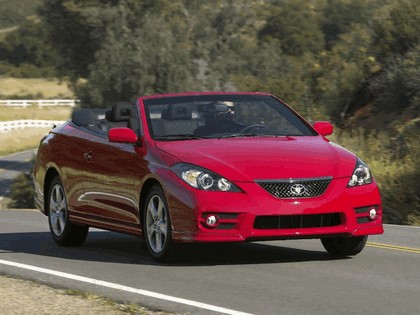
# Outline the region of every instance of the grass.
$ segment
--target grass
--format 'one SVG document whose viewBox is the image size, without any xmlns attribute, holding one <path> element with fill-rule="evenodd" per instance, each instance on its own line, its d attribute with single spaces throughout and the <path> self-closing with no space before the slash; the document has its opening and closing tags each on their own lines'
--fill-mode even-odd
<svg viewBox="0 0 420 315">
<path fill-rule="evenodd" d="M 71 115 L 72 109 L 71 107 L 48 107 L 40 108 L 35 105 L 25 108 L 14 107 L 10 107 L 0 106 L 0 121 L 5 121 L 25 119 L 55 120 L 65 120 L 69 119 Z"/>
<path fill-rule="evenodd" d="M 50 128 L 25 128 L 11 131 L 6 133 L 0 133 L 0 156 L 2 156 L 30 149 L 36 148 L 40 142 L 41 138 L 49 132 Z"/>
<path fill-rule="evenodd" d="M 0 97 L 4 99 L 11 97 L 15 99 L 24 99 L 29 95 L 38 96 L 38 98 L 60 98 L 75 99 L 74 95 L 68 88 L 66 83 L 61 83 L 56 79 L 46 80 L 48 79 L 27 79 L 5 78 L 0 78 Z M 68 120 L 72 112 L 72 107 L 48 107 L 40 108 L 36 105 L 25 108 L 0 106 L 0 121 L 6 121 L 26 119 L 43 120 Z M 0 133 L 0 156 L 1 156 L 37 147 L 41 138 L 49 132 L 50 128 L 25 128 L 4 133 Z"/>
<path fill-rule="evenodd" d="M 32 96 L 32 98 L 45 99 L 61 98 L 66 99 L 74 99 L 75 97 L 74 93 L 69 89 L 66 82 L 62 82 L 57 79 L 29 78 L 22 78 L 0 77 L 0 98 L 5 99 L 11 98 L 18 99 L 27 98 L 28 96 Z"/>
<path fill-rule="evenodd" d="M 350 132 L 345 132 L 338 130 L 330 139 L 351 150 L 356 153 L 368 164 L 381 191 L 385 223 L 409 225 L 415 225 L 420 226 L 420 191 L 418 183 L 420 178 L 420 170 L 418 166 L 418 158 L 420 155 L 420 144 L 418 141 L 418 122 L 414 122 L 401 130 L 401 134 L 393 136 L 384 131 L 372 131 L 368 132 L 362 129 L 355 129 Z"/>
<path fill-rule="evenodd" d="M 38 282 L 17 276 L 0 273 L 0 283 L 8 285 L 12 290 L 12 294 L 9 294 L 6 306 L 6 313 L 9 314 L 12 305 L 14 304 L 15 312 L 13 313 L 20 314 L 32 313 L 46 314 L 45 310 L 49 309 L 48 314 L 53 313 L 60 313 L 58 310 L 65 314 L 80 314 L 78 313 L 93 314 L 138 315 L 169 315 L 174 314 L 185 315 L 188 313 L 175 313 L 150 309 L 137 304 L 122 301 L 118 301 L 102 296 L 93 293 L 76 290 L 67 290 L 62 287 L 46 284 L 42 284 Z M 24 295 L 23 300 L 26 302 L 16 306 L 19 296 L 22 292 Z M 32 292 L 35 294 L 33 298 L 27 296 Z M 0 288 L 4 296 L 7 290 Z"/>
<path fill-rule="evenodd" d="M 11 201 L 10 197 L 6 196 L 4 197 L 0 197 L 0 209 L 9 209 L 9 207 L 8 206 Z M 1 173 L 1 169 L 0 171 Z"/>
<path fill-rule="evenodd" d="M 41 138 L 48 133 L 51 128 L 24 128 L 2 133 L 0 133 L 0 156 L 2 156 L 21 151 L 36 148 L 38 145 Z M 0 114 L 0 121 L 7 121 L 24 119 L 57 120 L 64 121 L 69 119 L 72 111 L 72 107 L 52 107 L 40 108 L 36 106 L 31 106 L 26 108 L 19 108 L 1 107 Z"/>
<path fill-rule="evenodd" d="M 24 128 L 2 133 L 0 133 L 0 156 L 2 156 L 25 150 L 32 149 L 37 147 L 41 138 L 48 133 L 51 128 Z M 69 119 L 72 111 L 72 107 L 56 107 L 40 108 L 35 106 L 24 108 L 20 108 L 0 107 L 0 121 L 6 121 L 26 119 L 43 120 L 57 120 L 64 121 Z"/>
</svg>

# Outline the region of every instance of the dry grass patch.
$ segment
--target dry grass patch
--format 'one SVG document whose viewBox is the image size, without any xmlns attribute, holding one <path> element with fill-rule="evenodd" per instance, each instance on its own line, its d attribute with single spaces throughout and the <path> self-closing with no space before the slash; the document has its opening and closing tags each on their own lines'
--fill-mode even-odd
<svg viewBox="0 0 420 315">
<path fill-rule="evenodd" d="M 0 133 L 0 156 L 8 155 L 9 154 L 26 150 L 30 149 L 37 148 L 42 137 L 47 134 L 52 128 L 26 128 L 24 129 L 15 130 L 5 133 Z"/>
<path fill-rule="evenodd" d="M 48 107 L 40 108 L 35 105 L 26 108 L 6 107 L 0 107 L 0 121 L 5 121 L 25 119 L 55 120 L 68 120 L 70 117 L 73 109 L 70 107 Z"/>
<path fill-rule="evenodd" d="M 16 78 L 7 77 L 3 78 L 0 78 L 0 97 L 4 99 L 13 96 L 14 98 L 19 96 L 26 97 L 31 94 L 33 97 L 50 99 L 55 98 L 74 99 L 75 97 L 72 91 L 68 87 L 66 82 L 61 82 L 56 79 L 30 78 Z"/>
<path fill-rule="evenodd" d="M 33 281 L 0 274 L 0 296 L 2 300 L 2 314 L 46 314 L 75 315 L 80 314 L 93 315 L 97 314 L 106 315 L 159 315 L 182 314 L 151 310 L 136 304 L 119 302 L 91 293 L 74 290 L 67 290 L 38 283 Z"/>
<path fill-rule="evenodd" d="M 8 132 L 0 133 L 0 156 L 35 148 L 37 147 L 41 138 L 49 132 L 52 128 L 47 127 L 45 128 L 28 128 L 13 130 Z M 26 108 L 22 108 L 0 107 L 0 121 L 25 120 L 54 120 L 65 121 L 69 119 L 73 109 L 70 107 L 50 107 L 40 108 L 37 106 L 31 106 Z"/>
</svg>

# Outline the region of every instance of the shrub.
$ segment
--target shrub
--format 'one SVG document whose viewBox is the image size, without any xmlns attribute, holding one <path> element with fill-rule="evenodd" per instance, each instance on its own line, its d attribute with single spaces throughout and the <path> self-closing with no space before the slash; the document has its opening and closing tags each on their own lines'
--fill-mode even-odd
<svg viewBox="0 0 420 315">
<path fill-rule="evenodd" d="M 34 190 L 32 178 L 32 174 L 24 172 L 17 176 L 13 182 L 11 189 L 11 193 L 10 195 L 11 201 L 8 206 L 12 208 L 24 209 L 25 208 L 34 208 L 34 203 L 33 199 L 34 195 Z"/>
<path fill-rule="evenodd" d="M 420 155 L 420 145 L 415 136 L 418 132 L 419 127 L 411 124 L 411 127 L 403 127 L 396 135 L 392 135 L 388 132 L 382 131 L 372 131 L 368 132 L 361 128 L 350 132 L 338 131 L 332 139 L 339 144 L 348 148 L 359 155 L 369 166 L 375 179 L 378 183 L 381 193 L 384 211 L 384 221 L 387 223 L 399 224 L 420 225 L 420 185 L 416 184 L 420 181 L 420 170 L 417 162 Z"/>
</svg>

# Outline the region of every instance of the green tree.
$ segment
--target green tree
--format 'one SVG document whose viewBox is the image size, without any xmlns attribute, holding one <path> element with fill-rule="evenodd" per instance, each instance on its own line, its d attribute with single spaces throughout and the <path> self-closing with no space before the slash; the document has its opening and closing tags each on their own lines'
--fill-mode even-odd
<svg viewBox="0 0 420 315">
<path fill-rule="evenodd" d="M 370 88 L 372 92 L 376 97 L 376 107 L 381 110 L 387 112 L 391 112 L 397 114 L 404 112 L 414 118 L 420 111 L 420 43 L 410 50 L 403 56 L 398 56 L 392 59 L 380 73 L 380 74 L 370 81 Z"/>
<path fill-rule="evenodd" d="M 133 0 L 105 1 L 81 1 L 47 0 L 41 12 L 47 23 L 51 39 L 55 41 L 62 57 L 64 68 L 72 74 L 71 78 L 77 93 L 85 107 L 105 107 L 116 100 L 131 99 L 142 94 L 170 91 L 177 91 L 195 89 L 195 75 L 198 66 L 194 59 L 190 36 L 190 26 L 187 20 L 185 8 L 181 3 L 161 0 L 157 1 L 137 1 Z M 87 81 L 79 81 L 83 77 Z"/>
<path fill-rule="evenodd" d="M 351 32 L 342 34 L 339 41 L 334 45 L 330 51 L 325 51 L 320 54 L 319 63 L 320 67 L 316 77 L 316 92 L 319 102 L 322 106 L 326 114 L 332 118 L 337 122 L 340 122 L 347 118 L 351 108 L 358 107 L 365 105 L 369 98 L 366 94 L 365 89 L 367 80 L 377 70 L 377 66 L 376 60 L 371 51 L 372 32 L 366 26 L 359 24 L 354 24 Z"/>
<path fill-rule="evenodd" d="M 18 27 L 16 31 L 7 34 L 2 44 L 3 48 L 2 59 L 15 66 L 19 66 L 22 64 L 30 64 L 39 67 L 47 67 L 55 64 L 58 58 L 57 53 L 47 38 L 44 25 L 38 18 L 34 17 L 34 18 L 29 19 Z"/>
<path fill-rule="evenodd" d="M 392 58 L 396 55 L 400 55 L 404 54 L 420 43 L 420 6 L 417 0 L 393 0 L 390 4 L 378 10 L 373 21 L 373 28 L 375 32 L 374 43 L 378 59 L 385 62 L 387 58 L 391 57 Z"/>
<path fill-rule="evenodd" d="M 274 38 L 278 40 L 280 44 L 281 51 L 286 54 L 297 56 L 301 56 L 306 52 L 316 53 L 320 51 L 324 48 L 324 35 L 321 30 L 322 24 L 322 16 L 318 11 L 324 1 L 320 0 L 313 1 L 297 0 L 284 0 L 280 1 L 274 1 L 272 7 L 272 15 L 268 18 L 265 26 L 260 32 L 259 37 L 264 40 L 270 40 Z"/>
<path fill-rule="evenodd" d="M 16 1 L 4 0 L 0 0 L 0 28 L 6 28 L 15 27 L 25 22 L 28 16 L 32 16 L 36 10 L 37 7 L 41 4 L 43 0 L 22 0 Z"/>
<path fill-rule="evenodd" d="M 110 1 L 106 0 L 44 0 L 43 6 L 39 10 L 40 15 L 47 26 L 47 31 L 50 39 L 55 45 L 60 53 L 61 59 L 61 68 L 64 74 L 71 74 L 74 80 L 81 78 L 87 78 L 90 72 L 89 66 L 93 64 L 96 59 L 95 55 L 108 35 L 108 28 L 115 24 L 114 18 L 117 18 L 121 11 L 125 9 L 125 26 L 130 30 L 140 26 L 148 27 L 141 19 L 149 14 L 160 12 L 163 13 L 165 8 L 170 5 L 170 0 L 114 0 Z"/>
<path fill-rule="evenodd" d="M 324 22 L 322 28 L 325 36 L 326 48 L 331 49 L 340 38 L 340 35 L 351 32 L 355 24 L 360 24 L 369 27 L 372 22 L 372 18 L 377 15 L 375 13 L 380 8 L 388 4 L 392 0 L 327 0 L 323 9 Z"/>
</svg>

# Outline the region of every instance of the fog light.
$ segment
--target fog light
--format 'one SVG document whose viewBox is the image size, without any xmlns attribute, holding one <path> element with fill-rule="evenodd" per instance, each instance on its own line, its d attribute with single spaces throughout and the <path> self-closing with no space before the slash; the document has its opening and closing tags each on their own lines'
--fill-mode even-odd
<svg viewBox="0 0 420 315">
<path fill-rule="evenodd" d="M 372 221 L 376 219 L 377 215 L 377 212 L 375 208 L 373 208 L 369 210 L 369 217 L 371 221 L 372 219 Z"/>
<path fill-rule="evenodd" d="M 205 219 L 205 223 L 207 227 L 212 228 L 216 227 L 219 223 L 219 218 L 217 216 L 213 215 L 208 215 Z"/>
</svg>

